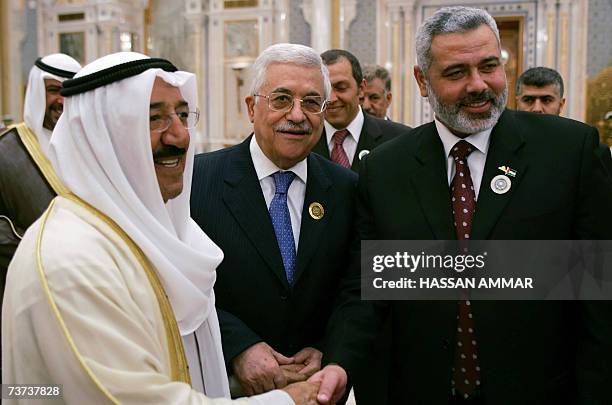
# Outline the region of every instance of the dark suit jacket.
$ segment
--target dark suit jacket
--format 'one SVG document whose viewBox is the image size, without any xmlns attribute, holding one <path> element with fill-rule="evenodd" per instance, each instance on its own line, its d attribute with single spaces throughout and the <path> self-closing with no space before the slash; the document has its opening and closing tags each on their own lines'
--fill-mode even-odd
<svg viewBox="0 0 612 405">
<path fill-rule="evenodd" d="M 381 328 L 370 356 L 365 362 L 381 370 L 376 376 L 370 375 L 353 380 L 356 400 L 361 405 L 379 404 L 381 399 L 381 394 L 389 377 L 387 372 L 390 355 L 388 349 L 391 343 L 390 328 L 387 322 Z M 363 150 L 371 151 L 386 142 L 401 135 L 406 135 L 411 128 L 402 124 L 372 116 L 364 111 L 364 121 L 357 147 L 352 163 L 351 168 L 354 172 L 359 172 L 360 165 L 359 152 Z M 313 151 L 330 160 L 330 154 L 325 129 Z"/>
<path fill-rule="evenodd" d="M 594 153 L 597 143 L 596 130 L 581 123 L 557 117 L 506 110 L 493 130 L 473 222 L 472 239 L 527 240 L 574 239 L 612 239 L 612 187 Z M 597 404 L 610 402 L 609 389 L 612 380 L 612 313 L 609 302 L 564 302 L 472 301 L 478 345 L 484 404 L 545 404 L 574 403 Z M 457 302 L 395 301 L 370 305 L 355 298 L 359 291 L 358 266 L 354 266 L 354 281 L 344 286 L 341 305 L 330 321 L 330 345 L 325 361 L 338 362 L 358 374 L 361 350 L 371 344 L 381 314 L 390 314 L 393 329 L 392 372 L 389 382 L 389 404 L 448 404 L 455 342 Z M 413 129 L 410 136 L 395 139 L 376 150 L 362 162 L 358 189 L 357 226 L 361 240 L 453 240 L 455 235 L 444 151 L 433 122 Z M 489 184 L 502 164 L 518 171 L 509 193 L 496 195 Z"/>
<path fill-rule="evenodd" d="M 20 235 L 46 210 L 48 204 L 56 196 L 54 191 L 24 145 L 15 127 L 0 134 L 0 215 L 4 217 L 0 219 L 0 301 L 3 295 L 7 269 L 20 241 L 15 235 L 12 228 Z"/>
<path fill-rule="evenodd" d="M 606 169 L 607 173 L 611 176 L 612 176 L 612 154 L 609 147 L 607 145 L 601 144 L 600 144 L 597 150 L 598 154 L 602 161 Z"/>
<path fill-rule="evenodd" d="M 250 137 L 242 143 L 227 149 L 196 156 L 191 201 L 191 216 L 224 252 L 224 260 L 218 268 L 215 290 L 221 328 L 224 356 L 229 365 L 234 357 L 257 342 L 264 341 L 282 354 L 290 356 L 308 345 L 320 349 L 325 328 L 337 291 L 340 277 L 346 274 L 350 241 L 353 235 L 354 196 L 357 178 L 355 174 L 315 154 L 307 156 L 308 174 L 297 255 L 296 278 L 293 287 L 288 284 L 274 231 L 249 151 Z M 321 203 L 325 211 L 322 219 L 316 220 L 309 215 L 309 205 L 314 202 Z"/>
<path fill-rule="evenodd" d="M 359 152 L 363 150 L 371 151 L 385 142 L 398 136 L 409 132 L 411 128 L 402 124 L 378 118 L 363 112 L 364 116 L 364 121 L 357 147 L 352 163 L 351 169 L 358 173 L 360 165 Z M 313 149 L 313 151 L 330 160 L 330 154 L 327 142 L 326 133 L 324 129 L 320 139 Z"/>
</svg>

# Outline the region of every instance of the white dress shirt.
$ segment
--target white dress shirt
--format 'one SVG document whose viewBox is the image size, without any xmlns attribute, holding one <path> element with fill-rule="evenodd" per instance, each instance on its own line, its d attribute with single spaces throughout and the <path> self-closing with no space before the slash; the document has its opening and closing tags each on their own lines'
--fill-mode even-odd
<svg viewBox="0 0 612 405">
<path fill-rule="evenodd" d="M 334 145 L 333 136 L 335 132 L 346 128 L 349 132 L 349 135 L 345 139 L 342 146 L 351 164 L 352 164 L 357 148 L 357 147 L 364 122 L 364 114 L 360 106 L 356 116 L 350 124 L 345 128 L 334 128 L 326 119 L 324 122 L 327 143 L 330 155 Z"/>
<path fill-rule="evenodd" d="M 474 187 L 476 200 L 478 199 L 483 174 L 490 141 L 492 128 L 484 131 L 469 135 L 463 139 L 470 143 L 476 148 L 467 158 L 467 163 L 469 168 L 472 181 Z M 451 148 L 462 139 L 453 134 L 447 127 L 436 118 L 435 121 L 436 128 L 444 147 L 444 151 L 447 158 L 447 166 L 448 184 L 450 185 L 455 173 L 455 163 L 453 158 L 450 154 Z"/>
<path fill-rule="evenodd" d="M 255 136 L 253 136 L 250 143 L 250 153 L 268 210 L 275 193 L 275 182 L 272 174 L 278 171 L 291 171 L 297 175 L 289 186 L 287 200 L 290 216 L 296 251 L 298 251 L 298 246 L 302 213 L 305 196 L 307 176 L 307 163 L 305 158 L 294 166 L 286 170 L 279 169 L 263 152 L 257 142 Z"/>
</svg>

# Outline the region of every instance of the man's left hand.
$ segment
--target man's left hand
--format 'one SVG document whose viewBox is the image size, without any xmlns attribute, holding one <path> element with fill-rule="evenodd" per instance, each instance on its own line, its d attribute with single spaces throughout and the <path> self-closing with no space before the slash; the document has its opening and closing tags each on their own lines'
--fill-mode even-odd
<svg viewBox="0 0 612 405">
<path fill-rule="evenodd" d="M 304 365 L 301 369 L 296 372 L 303 374 L 308 378 L 321 369 L 322 353 L 318 350 L 314 348 L 310 347 L 306 347 L 298 352 L 293 356 L 294 363 Z"/>
</svg>

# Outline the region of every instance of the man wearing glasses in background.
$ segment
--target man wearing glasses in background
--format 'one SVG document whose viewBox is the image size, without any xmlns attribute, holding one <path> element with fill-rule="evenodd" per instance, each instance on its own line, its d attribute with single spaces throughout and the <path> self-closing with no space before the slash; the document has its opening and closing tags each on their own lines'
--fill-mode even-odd
<svg viewBox="0 0 612 405">
<path fill-rule="evenodd" d="M 323 335 L 341 277 L 347 267 L 349 241 L 352 233 L 353 198 L 357 175 L 312 152 L 323 131 L 323 114 L 331 89 L 328 72 L 319 55 L 309 47 L 292 44 L 277 44 L 266 49 L 253 64 L 254 79 L 249 96 L 245 99 L 254 133 L 240 144 L 230 148 L 196 156 L 191 203 L 191 216 L 224 252 L 224 259 L 218 269 L 215 291 L 222 335 L 223 349 L 228 372 L 246 394 L 262 393 L 307 378 L 320 368 Z"/>
</svg>

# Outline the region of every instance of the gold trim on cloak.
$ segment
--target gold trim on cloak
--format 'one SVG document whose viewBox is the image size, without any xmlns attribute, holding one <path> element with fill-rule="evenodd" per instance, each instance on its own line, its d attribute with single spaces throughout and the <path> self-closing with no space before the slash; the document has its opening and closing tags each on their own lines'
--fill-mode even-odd
<svg viewBox="0 0 612 405">
<path fill-rule="evenodd" d="M 11 230 L 16 237 L 21 240 L 23 239 L 23 235 L 20 235 L 17 231 L 13 223 L 10 218 L 4 215 L 0 215 L 0 219 L 3 219 L 7 221 L 11 229 Z"/>
<path fill-rule="evenodd" d="M 14 125 L 26 149 L 34 161 L 41 171 L 47 181 L 57 195 L 66 195 L 70 193 L 69 189 L 61 182 L 47 157 L 45 156 L 40 147 L 39 141 L 34 133 L 24 122 L 16 125 Z"/>
<path fill-rule="evenodd" d="M 108 225 L 127 245 L 145 272 L 158 301 L 164 324 L 168 345 L 172 380 L 187 383 L 191 386 L 191 382 L 188 365 L 184 350 L 182 338 L 169 300 L 162 284 L 152 266 L 142 251 L 131 239 L 113 220 L 73 194 L 69 193 L 61 196 L 74 202 L 87 210 L 96 217 Z M 72 350 L 83 368 L 99 389 L 114 403 L 120 403 L 101 383 L 86 364 L 69 332 L 52 295 L 44 270 L 42 262 L 41 244 L 46 223 L 57 201 L 57 197 L 52 200 L 42 217 L 41 225 L 37 235 L 36 246 L 37 269 L 41 280 L 43 290 L 47 296 L 51 309 L 57 320 Z"/>
</svg>

